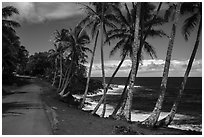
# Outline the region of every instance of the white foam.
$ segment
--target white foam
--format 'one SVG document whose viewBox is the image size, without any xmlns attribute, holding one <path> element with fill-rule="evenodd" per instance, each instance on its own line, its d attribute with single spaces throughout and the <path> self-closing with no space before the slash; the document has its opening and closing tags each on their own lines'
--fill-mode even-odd
<svg viewBox="0 0 204 137">
<path fill-rule="evenodd" d="M 184 124 L 179 125 L 172 122 L 172 124 L 168 127 L 184 130 L 192 130 L 201 132 L 202 130 L 202 125 Z M 138 110 L 133 110 L 131 113 L 131 120 L 134 121 L 143 121 L 151 114 L 147 112 L 142 112 Z M 101 88 L 100 91 L 98 93 L 90 95 L 87 95 L 86 102 L 88 102 L 89 105 L 86 104 L 83 110 L 93 110 L 98 103 L 98 102 L 93 101 L 90 97 L 101 95 L 103 95 L 103 91 Z M 122 93 L 123 89 L 126 86 L 122 85 L 118 85 L 118 87 L 113 87 L 112 89 L 108 89 L 107 94 L 112 95 L 120 95 Z M 195 117 L 193 117 L 188 115 L 176 114 L 174 118 L 174 120 L 178 120 L 191 119 Z M 114 109 L 114 107 L 108 104 L 106 106 L 106 110 L 105 117 L 109 117 L 109 115 L 111 115 Z M 168 112 L 161 112 L 160 117 L 159 115 L 159 120 L 160 120 L 168 115 Z M 101 115 L 102 113 L 103 107 L 103 103 L 99 108 L 96 114 Z M 82 95 L 72 95 L 77 98 L 79 98 L 78 99 L 82 97 Z M 134 86 L 137 87 L 141 87 L 139 86 Z"/>
</svg>

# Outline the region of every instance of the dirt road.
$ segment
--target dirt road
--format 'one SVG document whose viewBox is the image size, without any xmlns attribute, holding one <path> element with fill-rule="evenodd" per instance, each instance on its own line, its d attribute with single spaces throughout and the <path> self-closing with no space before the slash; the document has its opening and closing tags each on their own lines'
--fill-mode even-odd
<svg viewBox="0 0 204 137">
<path fill-rule="evenodd" d="M 41 87 L 35 83 L 35 79 L 33 79 L 32 81 L 31 79 L 31 84 L 24 86 L 15 90 L 15 94 L 4 96 L 3 95 L 2 102 L 2 134 L 5 135 L 48 135 L 52 134 L 50 123 L 44 109 L 42 100 L 41 99 L 40 95 L 42 92 L 42 87 Z"/>
</svg>

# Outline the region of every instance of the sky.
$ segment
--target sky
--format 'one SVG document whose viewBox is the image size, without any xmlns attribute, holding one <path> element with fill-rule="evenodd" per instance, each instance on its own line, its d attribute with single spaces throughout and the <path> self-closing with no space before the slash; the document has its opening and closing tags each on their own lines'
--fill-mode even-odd
<svg viewBox="0 0 204 137">
<path fill-rule="evenodd" d="M 34 54 L 36 52 L 48 51 L 50 49 L 54 48 L 52 40 L 54 35 L 52 34 L 57 30 L 66 29 L 70 28 L 74 28 L 86 15 L 84 11 L 79 4 L 68 2 L 7 2 L 3 2 L 2 7 L 6 6 L 11 5 L 15 7 L 20 11 L 20 15 L 15 16 L 11 19 L 17 20 L 21 25 L 21 27 L 17 29 L 17 33 L 20 37 L 22 45 L 26 47 L 30 54 Z M 176 34 L 175 44 L 173 50 L 169 76 L 174 77 L 183 77 L 186 68 L 195 42 L 197 28 L 191 35 L 189 41 L 185 41 L 181 33 L 181 27 L 186 17 L 184 17 L 180 17 Z M 158 59 L 152 59 L 144 53 L 144 59 L 142 63 L 139 68 L 138 77 L 161 77 L 163 72 L 163 68 L 164 64 L 169 40 L 166 38 L 152 38 L 147 41 L 154 46 L 157 54 Z M 114 71 L 120 61 L 120 51 L 111 57 L 109 56 L 110 50 L 114 47 L 116 40 L 109 45 L 104 45 L 105 69 L 105 73 L 107 77 L 110 77 Z M 197 77 L 202 77 L 202 39 L 201 39 L 194 63 L 191 71 L 190 76 Z M 99 39 L 97 44 L 96 55 L 94 59 L 94 63 L 92 71 L 92 77 L 101 77 L 100 48 L 100 34 Z M 119 77 L 127 77 L 131 67 L 131 60 L 127 57 L 121 68 L 116 76 Z M 162 29 L 169 35 L 171 31 L 172 23 L 167 23 L 159 27 Z M 87 46 L 93 49 L 93 41 Z M 90 61 L 90 53 L 89 55 L 88 62 Z M 86 66 L 89 67 L 89 63 L 86 64 Z"/>
</svg>

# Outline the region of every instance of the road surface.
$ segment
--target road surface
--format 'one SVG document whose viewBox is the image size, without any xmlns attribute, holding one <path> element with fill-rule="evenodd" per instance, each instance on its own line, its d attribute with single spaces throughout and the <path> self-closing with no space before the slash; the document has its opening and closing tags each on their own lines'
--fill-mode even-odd
<svg viewBox="0 0 204 137">
<path fill-rule="evenodd" d="M 15 94 L 8 95 L 2 97 L 2 134 L 5 135 L 48 135 L 52 134 L 51 125 L 49 121 L 46 113 L 44 109 L 42 100 L 41 99 L 40 95 L 42 92 L 42 87 L 41 87 L 34 82 L 35 80 L 33 79 L 31 84 L 22 87 L 15 90 Z"/>
</svg>

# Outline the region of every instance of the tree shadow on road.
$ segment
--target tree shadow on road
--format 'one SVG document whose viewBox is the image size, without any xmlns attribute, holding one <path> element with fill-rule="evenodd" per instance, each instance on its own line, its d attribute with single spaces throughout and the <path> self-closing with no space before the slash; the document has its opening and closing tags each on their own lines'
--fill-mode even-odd
<svg viewBox="0 0 204 137">
<path fill-rule="evenodd" d="M 38 104 L 24 103 L 14 102 L 10 102 L 8 103 L 2 103 L 2 112 L 3 116 L 2 114 L 3 117 L 11 115 L 13 116 L 17 116 L 23 114 L 23 113 L 17 111 L 20 109 L 41 109 L 40 105 Z"/>
</svg>

